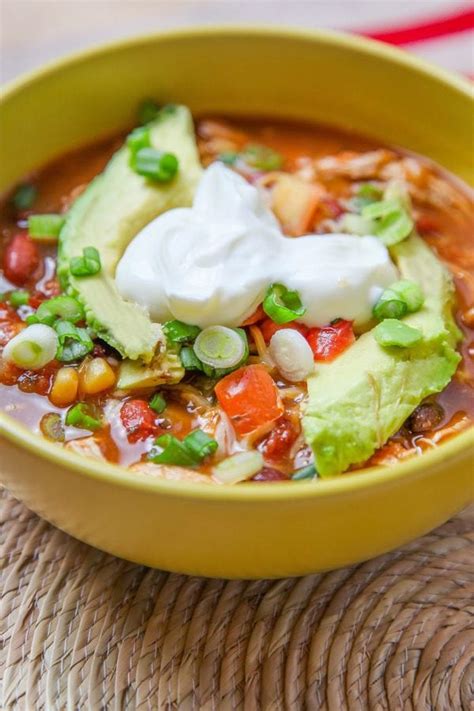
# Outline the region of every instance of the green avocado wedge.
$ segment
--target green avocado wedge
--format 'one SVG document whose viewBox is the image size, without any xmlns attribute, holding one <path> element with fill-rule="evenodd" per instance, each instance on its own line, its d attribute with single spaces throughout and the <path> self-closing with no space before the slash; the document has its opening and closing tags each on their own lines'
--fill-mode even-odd
<svg viewBox="0 0 474 711">
<path fill-rule="evenodd" d="M 145 225 L 165 211 L 177 207 L 190 206 L 202 171 L 196 144 L 192 118 L 188 109 L 182 106 L 164 108 L 149 126 L 152 147 L 175 154 L 179 162 L 178 174 L 168 183 L 153 182 L 135 173 L 129 165 L 130 153 L 126 144 L 116 152 L 102 173 L 94 179 L 82 195 L 73 204 L 59 238 L 58 274 L 63 286 L 81 302 L 85 310 L 87 322 L 97 335 L 116 349 L 124 357 L 149 363 L 153 358 L 162 333 L 151 321 L 145 311 L 138 305 L 124 300 L 117 290 L 114 279 L 116 267 L 128 244 Z M 71 258 L 82 255 L 84 248 L 93 246 L 99 251 L 102 268 L 98 274 L 82 278 L 72 275 L 69 267 Z"/>
<path fill-rule="evenodd" d="M 405 318 L 403 322 L 422 331 L 424 340 L 413 348 L 381 348 L 370 331 L 364 334 L 344 353 L 330 364 L 318 364 L 314 375 L 308 379 L 308 398 L 303 419 L 303 427 L 306 440 L 314 452 L 316 469 L 322 478 L 344 472 L 349 466 L 363 463 L 396 432 L 419 403 L 429 395 L 440 391 L 448 384 L 456 370 L 460 357 L 455 348 L 461 335 L 452 316 L 454 289 L 451 277 L 432 251 L 419 237 L 413 236 L 390 249 L 403 278 L 415 281 L 423 288 L 425 303 L 421 310 Z"/>
</svg>

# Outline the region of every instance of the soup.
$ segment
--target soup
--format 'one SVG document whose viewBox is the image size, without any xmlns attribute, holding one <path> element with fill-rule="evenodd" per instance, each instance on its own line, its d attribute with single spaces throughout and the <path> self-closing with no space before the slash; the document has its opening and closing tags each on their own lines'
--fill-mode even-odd
<svg viewBox="0 0 474 711">
<path fill-rule="evenodd" d="M 122 465 L 153 476 L 219 484 L 300 480 L 337 475 L 376 465 L 390 465 L 434 447 L 471 425 L 474 414 L 474 248 L 471 195 L 466 187 L 423 158 L 324 127 L 265 120 L 196 117 L 193 125 L 186 107 L 157 108 L 149 102 L 142 107 L 142 125 L 127 136 L 118 136 L 67 154 L 29 176 L 4 197 L 0 209 L 2 271 L 0 279 L 0 407 L 36 432 L 71 450 Z"/>
</svg>

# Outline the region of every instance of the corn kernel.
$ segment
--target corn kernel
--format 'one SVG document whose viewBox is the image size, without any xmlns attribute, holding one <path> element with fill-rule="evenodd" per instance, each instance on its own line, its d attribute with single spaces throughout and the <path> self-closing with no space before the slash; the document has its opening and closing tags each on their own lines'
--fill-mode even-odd
<svg viewBox="0 0 474 711">
<path fill-rule="evenodd" d="M 104 358 L 98 357 L 89 361 L 81 372 L 81 390 L 86 395 L 93 395 L 108 389 L 114 386 L 116 381 L 116 376 L 114 370 Z"/>
<path fill-rule="evenodd" d="M 79 376 L 76 370 L 71 367 L 61 367 L 57 372 L 55 376 L 52 388 L 49 395 L 50 400 L 56 407 L 64 407 L 72 403 L 76 399 L 79 385 Z"/>
</svg>

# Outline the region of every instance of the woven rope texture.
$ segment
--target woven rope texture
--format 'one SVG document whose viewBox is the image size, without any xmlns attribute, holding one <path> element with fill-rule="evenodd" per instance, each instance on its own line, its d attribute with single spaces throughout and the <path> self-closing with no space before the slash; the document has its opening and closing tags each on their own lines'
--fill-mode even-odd
<svg viewBox="0 0 474 711">
<path fill-rule="evenodd" d="M 459 516 L 432 533 L 392 553 L 357 566 L 297 579 L 248 581 L 207 580 L 156 571 L 119 560 L 76 541 L 38 518 L 7 494 L 2 499 L 2 538 L 1 611 L 2 631 L 0 708 L 4 711 L 182 710 L 187 711 L 266 710 L 391 711 L 471 711 L 474 706 L 474 643 L 473 620 L 474 564 L 474 516 Z"/>
</svg>

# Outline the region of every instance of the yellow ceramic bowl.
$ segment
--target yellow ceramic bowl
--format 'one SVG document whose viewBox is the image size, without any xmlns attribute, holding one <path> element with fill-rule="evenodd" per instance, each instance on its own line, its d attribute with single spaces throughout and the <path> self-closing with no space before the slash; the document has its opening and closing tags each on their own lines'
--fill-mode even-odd
<svg viewBox="0 0 474 711">
<path fill-rule="evenodd" d="M 291 117 L 337 125 L 429 156 L 471 183 L 474 179 L 472 159 L 472 100 L 468 83 L 386 46 L 356 38 L 325 32 L 302 32 L 279 29 L 216 28 L 145 37 L 121 42 L 55 63 L 11 85 L 4 94 L 1 111 L 2 148 L 0 190 L 55 155 L 131 124 L 137 102 L 149 94 L 160 100 L 187 103 L 194 110 Z M 85 459 L 34 435 L 9 417 L 1 414 L 1 477 L 4 484 L 33 510 L 80 539 L 124 558 L 169 570 L 212 576 L 239 577 L 270 577 L 296 575 L 338 567 L 380 554 L 430 530 L 466 505 L 472 492 L 472 431 L 460 435 L 438 449 L 389 469 L 372 470 L 315 483 L 244 485 L 229 488 L 156 480 L 110 465 Z"/>
</svg>

